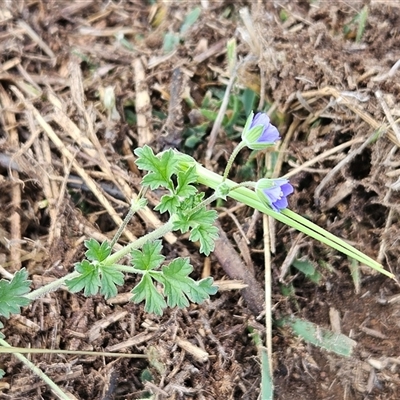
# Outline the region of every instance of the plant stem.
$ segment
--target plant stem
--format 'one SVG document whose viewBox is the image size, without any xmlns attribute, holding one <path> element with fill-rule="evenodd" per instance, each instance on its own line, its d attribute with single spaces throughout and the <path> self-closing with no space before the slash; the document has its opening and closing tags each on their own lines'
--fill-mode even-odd
<svg viewBox="0 0 400 400">
<path fill-rule="evenodd" d="M 115 253 L 106 258 L 101 264 L 109 266 L 116 263 L 122 258 L 130 252 L 131 250 L 141 248 L 146 242 L 155 240 L 159 238 L 172 231 L 173 223 L 172 217 L 168 222 L 155 230 L 151 232 L 131 243 Z M 29 293 L 25 297 L 29 299 L 34 300 L 43 296 L 48 293 L 56 290 L 64 284 L 68 280 L 78 277 L 81 273 L 75 271 L 42 287 Z"/>
<path fill-rule="evenodd" d="M 277 213 L 262 203 L 255 192 L 244 187 L 237 187 L 239 184 L 227 179 L 223 182 L 233 190 L 228 193 L 230 197 L 242 203 L 260 211 L 287 225 L 292 227 L 321 242 L 349 256 L 391 278 L 394 279 L 394 275 L 388 271 L 384 269 L 382 265 L 347 243 L 343 240 L 332 234 L 303 217 L 287 209 Z M 216 189 L 223 181 L 223 177 L 213 172 L 206 169 L 196 162 L 196 170 L 198 177 L 198 182 L 211 188 Z"/>
<path fill-rule="evenodd" d="M 153 241 L 159 238 L 172 231 L 173 225 L 173 217 L 171 217 L 169 221 L 165 224 L 161 226 L 153 231 L 141 237 L 135 241 L 129 244 L 123 248 L 109 256 L 101 263 L 104 265 L 112 265 L 118 262 L 122 258 L 128 254 L 129 254 L 131 250 L 141 248 L 146 242 Z"/>
<path fill-rule="evenodd" d="M 110 244 L 110 246 L 112 249 L 120 237 L 123 231 L 135 213 L 141 209 L 146 205 L 146 200 L 144 199 L 140 199 L 139 197 L 138 201 L 134 201 L 132 200 L 130 208 L 128 213 L 124 219 L 123 222 L 114 236 Z"/>
<path fill-rule="evenodd" d="M 31 300 L 35 300 L 36 299 L 44 296 L 46 294 L 55 291 L 63 285 L 68 280 L 76 277 L 80 275 L 77 271 L 75 271 L 71 273 L 48 284 L 43 286 L 38 289 L 31 292 L 24 296 L 25 297 Z"/>
<path fill-rule="evenodd" d="M 146 359 L 149 357 L 144 354 L 133 354 L 108 352 L 88 351 L 80 351 L 53 349 L 29 348 L 5 346 L 3 344 L 0 348 L 0 354 L 6 353 L 9 354 L 24 354 L 61 354 L 76 355 L 99 356 L 105 357 L 126 358 L 135 358 Z"/>
<path fill-rule="evenodd" d="M 34 373 L 47 384 L 58 398 L 62 400 L 70 400 L 70 397 L 63 392 L 58 385 L 51 380 L 48 376 L 25 357 L 19 353 L 14 353 L 15 358 L 16 357 L 30 369 Z M 0 338 L 0 345 L 6 347 L 12 347 L 4 340 Z"/>
<path fill-rule="evenodd" d="M 149 272 L 148 270 L 144 270 L 138 269 L 128 265 L 118 264 L 113 264 L 113 266 L 116 270 L 133 274 L 143 275 L 148 273 Z M 162 271 L 152 269 L 151 272 L 151 274 L 156 274 L 154 275 L 162 274 Z"/>
<path fill-rule="evenodd" d="M 247 145 L 242 141 L 236 147 L 229 158 L 228 162 L 224 171 L 223 177 L 222 181 L 224 182 L 227 178 L 234 161 L 239 152 Z"/>
</svg>

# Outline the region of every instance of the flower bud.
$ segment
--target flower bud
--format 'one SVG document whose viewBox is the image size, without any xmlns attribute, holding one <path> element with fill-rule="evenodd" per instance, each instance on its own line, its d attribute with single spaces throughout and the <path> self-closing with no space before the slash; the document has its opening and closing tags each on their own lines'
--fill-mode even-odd
<svg viewBox="0 0 400 400">
<path fill-rule="evenodd" d="M 279 212 L 284 209 L 288 206 L 287 196 L 294 191 L 293 187 L 287 179 L 280 178 L 278 179 L 261 179 L 257 182 L 256 187 L 256 193 L 261 201 L 265 204 L 269 206 L 275 211 Z"/>
<path fill-rule="evenodd" d="M 242 133 L 242 140 L 246 145 L 249 148 L 253 150 L 260 150 L 270 146 L 274 146 L 276 141 L 280 140 L 280 136 L 277 128 L 270 123 L 270 120 L 267 114 L 262 112 L 258 113 L 254 116 L 254 113 L 252 112 L 247 119 L 246 124 Z"/>
</svg>

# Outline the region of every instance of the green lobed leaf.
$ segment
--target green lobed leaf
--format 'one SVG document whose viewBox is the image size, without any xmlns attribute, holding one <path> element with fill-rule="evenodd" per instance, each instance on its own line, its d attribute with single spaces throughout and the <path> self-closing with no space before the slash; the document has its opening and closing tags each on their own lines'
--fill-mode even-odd
<svg viewBox="0 0 400 400">
<path fill-rule="evenodd" d="M 100 263 L 95 265 L 87 260 L 82 261 L 82 262 L 75 264 L 75 270 L 80 273 L 80 275 L 72 279 L 66 281 L 66 285 L 71 292 L 74 293 L 84 290 L 84 295 L 87 296 L 96 295 L 99 291 L 100 287 L 100 293 L 105 296 L 106 299 L 117 296 L 117 285 L 120 286 L 124 283 L 124 277 L 123 273 L 115 269 L 114 265 L 103 265 Z"/>
<path fill-rule="evenodd" d="M 195 166 L 191 166 L 186 172 L 182 172 L 182 171 L 178 173 L 178 183 L 176 191 L 176 195 L 184 198 L 195 195 L 197 193 L 197 189 L 192 185 L 190 184 L 196 182 L 197 176 L 196 172 L 195 171 Z"/>
<path fill-rule="evenodd" d="M 216 219 L 218 215 L 214 210 L 207 211 L 205 207 L 203 207 L 198 210 L 194 212 L 192 210 L 200 204 L 204 197 L 204 191 L 189 198 L 181 204 L 179 210 L 177 210 L 176 217 L 173 228 L 175 230 L 181 230 L 182 234 L 188 231 L 190 227 L 193 227 L 203 223 L 207 224 L 212 225 Z"/>
<path fill-rule="evenodd" d="M 82 261 L 82 262 L 75 264 L 75 270 L 81 274 L 81 275 L 65 282 L 69 290 L 73 293 L 78 292 L 84 289 L 84 294 L 86 297 L 97 294 L 101 283 L 98 268 L 86 260 Z"/>
<path fill-rule="evenodd" d="M 19 309 L 30 304 L 30 300 L 24 297 L 30 290 L 30 285 L 31 281 L 27 280 L 28 274 L 25 268 L 23 268 L 16 272 L 13 277 L 10 281 L 3 279 L 0 280 L 0 315 L 9 318 L 10 314 L 20 314 L 21 310 Z"/>
<path fill-rule="evenodd" d="M 149 146 L 146 145 L 142 148 L 138 148 L 133 152 L 139 157 L 136 161 L 138 168 L 149 171 L 142 180 L 142 184 L 148 186 L 153 190 L 161 186 L 168 188 L 172 191 L 173 189 L 173 183 L 171 179 L 172 174 L 175 172 L 178 160 L 175 156 L 175 153 L 170 149 L 157 156 L 155 156 L 152 150 Z"/>
<path fill-rule="evenodd" d="M 195 173 L 195 168 L 191 167 L 185 172 L 179 172 L 177 178 L 178 185 L 176 189 L 172 190 L 173 193 L 162 196 L 159 204 L 154 209 L 162 213 L 168 211 L 171 215 L 177 213 L 180 208 L 187 206 L 185 200 L 189 200 L 188 198 L 197 194 L 197 190 L 191 183 L 195 182 L 197 177 Z M 188 205 L 192 205 L 192 200 L 190 200 Z"/>
<path fill-rule="evenodd" d="M 218 239 L 218 228 L 214 226 L 210 226 L 205 224 L 202 224 L 192 229 L 189 240 L 193 241 L 200 241 L 200 249 L 199 251 L 207 256 L 214 250 L 215 244 L 215 240 Z"/>
<path fill-rule="evenodd" d="M 136 249 L 131 252 L 132 258 L 132 265 L 139 270 L 143 270 L 147 271 L 158 268 L 165 258 L 161 253 L 162 247 L 161 240 L 157 240 L 152 242 L 148 242 L 143 245 L 142 250 L 136 250 Z"/>
<path fill-rule="evenodd" d="M 105 297 L 107 299 L 111 298 L 116 296 L 118 291 L 116 286 L 122 286 L 124 282 L 124 277 L 123 273 L 117 270 L 112 266 L 99 266 L 101 278 L 101 292 Z"/>
<path fill-rule="evenodd" d="M 181 308 L 186 307 L 190 304 L 184 294 L 189 291 L 191 286 L 195 281 L 187 276 L 193 271 L 193 267 L 190 264 L 188 258 L 178 258 L 162 268 L 163 275 L 153 277 L 164 285 L 164 293 L 167 298 L 167 303 L 169 307 L 173 307 L 177 306 Z"/>
<path fill-rule="evenodd" d="M 193 213 L 185 213 L 185 210 L 179 210 L 176 214 L 177 218 L 173 224 L 173 230 L 181 230 L 182 233 L 186 233 L 191 228 L 191 233 L 189 239 L 192 241 L 200 241 L 200 252 L 208 255 L 214 250 L 214 242 L 218 237 L 218 229 L 213 225 L 218 215 L 215 210 L 208 210 L 204 207 Z"/>
<path fill-rule="evenodd" d="M 197 282 L 188 276 L 193 270 L 188 258 L 177 258 L 168 265 L 162 268 L 163 274 L 153 277 L 164 285 L 164 293 L 167 298 L 167 303 L 169 307 L 173 307 L 177 306 L 181 308 L 186 307 L 189 305 L 188 299 L 195 303 L 200 303 L 209 298 L 209 294 L 215 294 L 219 288 L 213 285 L 213 278 L 205 278 Z"/>
<path fill-rule="evenodd" d="M 191 216 L 194 215 L 193 209 L 200 205 L 200 204 L 203 200 L 205 196 L 205 192 L 200 192 L 186 199 L 186 201 L 182 202 L 179 208 L 179 212 L 183 212 L 183 213 L 188 215 L 188 218 L 195 218 Z"/>
<path fill-rule="evenodd" d="M 191 226 L 190 219 L 190 214 L 188 215 L 183 212 L 179 211 L 177 211 L 175 215 L 176 215 L 177 219 L 173 221 L 173 230 L 175 231 L 179 230 L 183 233 L 185 233 L 189 230 Z"/>
<path fill-rule="evenodd" d="M 85 247 L 88 249 L 85 253 L 86 258 L 91 261 L 98 261 L 100 262 L 106 259 L 111 253 L 111 249 L 110 244 L 106 241 L 100 244 L 98 241 L 92 238 L 93 239 L 86 240 L 84 243 Z"/>
<path fill-rule="evenodd" d="M 145 306 L 144 308 L 146 312 L 153 313 L 157 315 L 163 315 L 163 310 L 167 305 L 163 297 L 157 290 L 155 286 L 149 273 L 143 275 L 141 280 L 138 285 L 133 288 L 131 292 L 132 296 L 131 301 L 137 304 L 144 300 L 145 300 Z"/>
<path fill-rule="evenodd" d="M 208 256 L 214 249 L 214 242 L 218 237 L 218 229 L 213 224 L 218 216 L 216 210 L 207 210 L 203 208 L 191 215 L 190 219 L 190 223 L 193 228 L 192 228 L 189 240 L 194 241 L 200 241 L 200 252 Z"/>
<path fill-rule="evenodd" d="M 163 197 L 162 195 L 160 202 L 155 208 L 155 210 L 161 212 L 159 213 L 163 213 L 167 211 L 171 214 L 175 213 L 177 210 L 180 204 L 179 199 L 177 196 L 173 195 L 164 195 Z"/>
<path fill-rule="evenodd" d="M 134 151 L 135 155 L 139 158 L 135 161 L 139 169 L 150 171 L 154 172 L 157 168 L 156 166 L 158 162 L 158 158 L 154 155 L 153 151 L 149 146 L 145 145 L 145 146 L 137 148 Z"/>
<path fill-rule="evenodd" d="M 217 212 L 214 210 L 206 210 L 204 207 L 194 213 L 190 216 L 190 222 L 193 224 L 198 223 L 196 224 L 205 225 L 211 225 L 214 223 L 218 216 Z"/>
<path fill-rule="evenodd" d="M 201 281 L 195 281 L 196 285 L 192 286 L 190 291 L 188 294 L 189 300 L 195 303 L 200 303 L 207 299 L 209 299 L 209 295 L 214 295 L 218 292 L 218 287 L 214 285 L 214 281 L 212 277 L 207 277 L 200 280 Z"/>
</svg>

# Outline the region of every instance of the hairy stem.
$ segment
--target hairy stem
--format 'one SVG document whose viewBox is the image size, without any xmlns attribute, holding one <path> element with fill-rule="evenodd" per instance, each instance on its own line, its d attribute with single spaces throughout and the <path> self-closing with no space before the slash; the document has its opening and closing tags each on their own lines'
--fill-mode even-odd
<svg viewBox="0 0 400 400">
<path fill-rule="evenodd" d="M 145 235 L 133 242 L 129 244 L 115 253 L 107 257 L 102 263 L 104 265 L 112 265 L 118 262 L 122 258 L 128 254 L 134 249 L 141 248 L 145 243 L 153 241 L 159 238 L 172 231 L 173 225 L 173 218 L 171 218 L 167 223 L 163 225 L 151 232 Z"/>
<path fill-rule="evenodd" d="M 116 263 L 127 254 L 134 249 L 141 248 L 146 242 L 155 240 L 159 238 L 172 231 L 173 221 L 171 218 L 166 224 L 160 227 L 146 235 L 129 244 L 120 250 L 106 258 L 102 263 L 104 265 L 112 265 Z M 29 299 L 34 300 L 43 296 L 48 293 L 56 290 L 62 286 L 68 280 L 78 277 L 81 273 L 75 271 L 42 287 L 29 293 L 25 297 Z"/>
<path fill-rule="evenodd" d="M 241 150 L 246 146 L 244 142 L 243 141 L 239 143 L 233 151 L 229 159 L 224 172 L 223 176 L 223 180 L 224 182 L 227 178 L 230 170 L 236 157 Z"/>
<path fill-rule="evenodd" d="M 112 240 L 110 246 L 112 249 L 117 242 L 127 225 L 132 218 L 135 213 L 141 209 L 146 206 L 146 200 L 144 199 L 140 199 L 140 197 L 138 201 L 132 201 L 131 204 L 128 214 L 127 214 L 117 232 Z"/>
<path fill-rule="evenodd" d="M 31 292 L 24 296 L 30 300 L 34 300 L 44 296 L 46 294 L 55 291 L 61 287 L 63 285 L 64 285 L 67 280 L 74 278 L 80 275 L 78 272 L 75 271 L 71 273 L 48 284 L 43 286 L 38 289 Z"/>
</svg>

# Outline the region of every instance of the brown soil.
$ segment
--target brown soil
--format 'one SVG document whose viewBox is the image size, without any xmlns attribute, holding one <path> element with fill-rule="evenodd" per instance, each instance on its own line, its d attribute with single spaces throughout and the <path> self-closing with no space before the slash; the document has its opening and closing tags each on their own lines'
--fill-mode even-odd
<svg viewBox="0 0 400 400">
<path fill-rule="evenodd" d="M 133 196 L 139 192 L 140 175 L 134 164 L 133 148 L 148 143 L 156 150 L 171 146 L 184 150 L 182 134 L 194 119 L 181 94 L 189 92 L 198 106 L 210 86 L 225 90 L 229 77 L 225 42 L 236 36 L 241 63 L 234 90 L 247 87 L 261 93 L 260 108 L 267 102 L 274 108 L 273 119 L 283 136 L 280 175 L 288 174 L 295 189 L 289 208 L 346 240 L 397 274 L 399 233 L 397 152 L 400 130 L 396 121 L 400 115 L 400 8 L 397 1 L 274 1 L 262 2 L 196 1 L 184 2 L 104 1 L 23 0 L 3 3 L 0 8 L 0 203 L 0 262 L 4 271 L 14 272 L 25 266 L 35 287 L 66 274 L 84 255 L 83 241 L 91 236 L 99 240 L 111 239 Z M 249 334 L 249 326 L 265 335 L 261 285 L 247 292 L 232 290 L 220 292 L 208 302 L 181 310 L 168 310 L 161 318 L 144 313 L 143 304 L 130 304 L 127 296 L 135 281 L 131 277 L 112 303 L 99 296 L 90 298 L 60 290 L 34 302 L 19 315 L 3 321 L 5 338 L 12 346 L 148 354 L 147 359 L 31 354 L 30 359 L 75 399 L 140 399 L 151 393 L 158 399 L 260 399 L 260 363 L 256 347 Z M 340 317 L 340 331 L 358 342 L 354 355 L 347 359 L 305 343 L 287 329 L 273 328 L 273 365 L 276 399 L 400 399 L 400 327 L 399 288 L 394 282 L 362 266 L 359 288 L 352 280 L 350 259 L 278 223 L 275 227 L 276 250 L 272 255 L 272 318 L 292 314 L 331 329 L 335 310 Z M 234 238 L 239 230 L 228 213 L 222 214 L 219 223 L 234 248 L 242 253 L 245 263 L 238 264 L 255 283 L 264 282 L 263 231 L 262 217 L 245 207 L 232 210 L 250 238 L 249 247 Z M 0 384 L 0 399 L 54 399 L 48 387 L 12 355 L 1 355 L 0 367 L 7 372 Z M 205 261 L 187 239 L 170 235 L 163 246 L 168 257 L 190 256 L 197 279 L 211 262 L 211 274 L 217 280 L 234 278 L 218 254 Z M 208 135 L 195 147 L 194 156 L 221 174 L 232 146 L 221 128 L 212 147 Z M 280 280 L 282 266 L 289 256 L 308 258 L 324 276 L 319 286 L 292 271 Z M 178 32 L 186 15 L 198 6 L 202 11 L 197 21 L 181 37 L 175 51 L 165 55 L 162 44 L 165 33 Z M 157 215 L 149 212 L 134 218 L 120 245 L 154 228 Z M 102 100 L 110 85 L 115 90 L 116 108 L 113 116 Z M 368 14 L 364 34 L 357 40 L 358 22 L 353 19 L 367 6 Z M 295 287 L 295 296 L 288 297 L 281 294 L 282 281 Z M 365 143 L 379 127 L 382 135 L 370 144 Z M 244 7 L 248 7 L 250 24 L 243 23 Z M 327 155 L 319 155 L 343 143 L 342 148 Z M 263 157 L 255 159 L 257 169 L 262 169 Z M 151 195 L 150 204 L 157 203 L 157 194 Z M 206 362 L 196 351 L 208 353 Z"/>
</svg>

